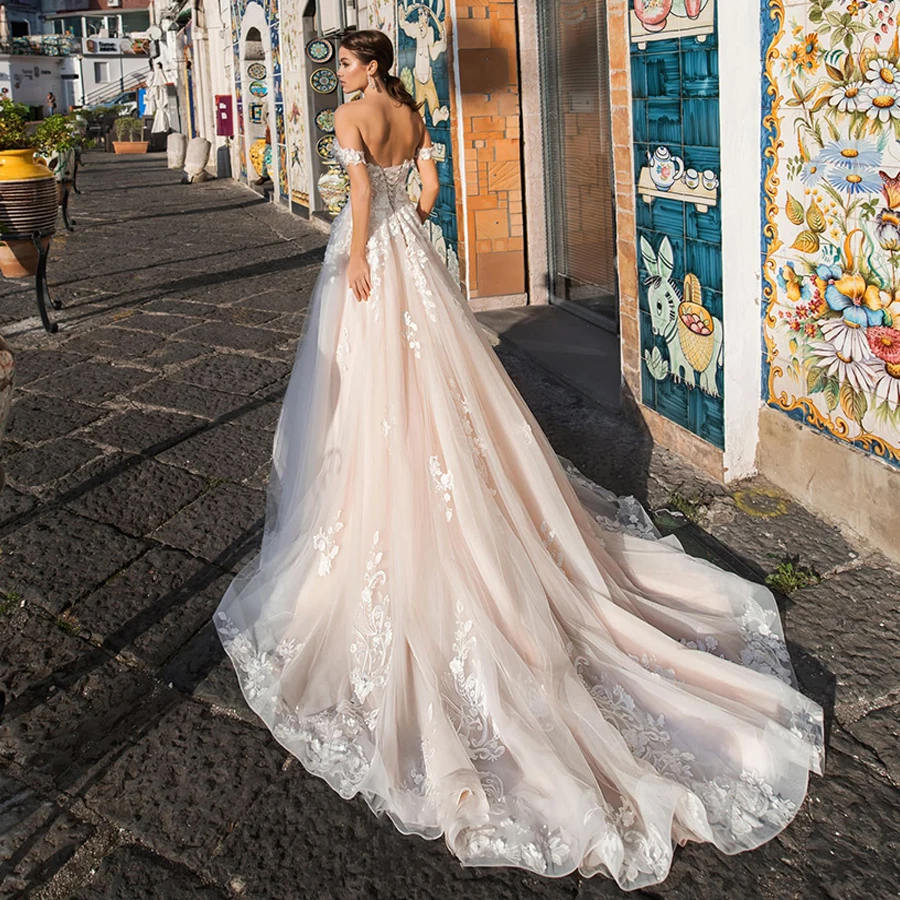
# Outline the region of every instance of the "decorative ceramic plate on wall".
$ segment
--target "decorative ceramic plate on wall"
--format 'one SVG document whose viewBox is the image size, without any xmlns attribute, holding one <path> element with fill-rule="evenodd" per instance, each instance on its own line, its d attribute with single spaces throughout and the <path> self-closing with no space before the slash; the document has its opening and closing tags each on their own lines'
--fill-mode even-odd
<svg viewBox="0 0 900 900">
<path fill-rule="evenodd" d="M 310 60 L 317 63 L 323 63 L 328 61 L 332 58 L 334 51 L 333 45 L 327 41 L 319 39 L 315 39 L 307 43 L 306 48 L 306 53 Z"/>
<path fill-rule="evenodd" d="M 310 76 L 310 84 L 315 92 L 321 94 L 327 94 L 331 93 L 336 89 L 338 82 L 336 74 L 328 68 L 323 67 L 315 70 Z"/>
<path fill-rule="evenodd" d="M 319 130 L 329 134 L 334 134 L 334 108 L 325 108 L 316 113 L 315 119 L 315 123 Z"/>
<path fill-rule="evenodd" d="M 323 160 L 330 161 L 333 159 L 333 147 L 335 139 L 334 135 L 329 134 L 319 139 L 316 145 L 316 152 Z"/>
<path fill-rule="evenodd" d="M 263 82 L 259 81 L 254 81 L 249 84 L 248 90 L 253 97 L 264 97 L 267 95 L 268 91 L 267 85 Z"/>
<path fill-rule="evenodd" d="M 265 79 L 267 72 L 265 65 L 260 62 L 253 62 L 248 65 L 247 72 L 249 77 L 256 80 Z"/>
</svg>

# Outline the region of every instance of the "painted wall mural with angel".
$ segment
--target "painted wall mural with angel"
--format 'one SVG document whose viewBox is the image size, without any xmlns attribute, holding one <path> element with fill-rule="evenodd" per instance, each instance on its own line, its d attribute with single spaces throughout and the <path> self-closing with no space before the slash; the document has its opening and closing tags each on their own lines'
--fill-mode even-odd
<svg viewBox="0 0 900 900">
<path fill-rule="evenodd" d="M 422 104 L 421 112 L 432 137 L 441 186 L 440 194 L 432 216 L 425 225 L 432 231 L 432 241 L 444 257 L 450 270 L 459 281 L 458 232 L 455 183 L 453 170 L 450 97 L 451 93 L 447 11 L 445 0 L 402 0 L 398 3 L 396 17 L 398 74 L 411 94 Z"/>
</svg>

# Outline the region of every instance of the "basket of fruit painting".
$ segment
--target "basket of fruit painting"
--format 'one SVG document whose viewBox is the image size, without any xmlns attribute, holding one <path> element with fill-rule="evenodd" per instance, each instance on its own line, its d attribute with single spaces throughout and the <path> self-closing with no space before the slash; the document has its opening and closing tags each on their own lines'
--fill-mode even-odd
<svg viewBox="0 0 900 900">
<path fill-rule="evenodd" d="M 700 304 L 684 300 L 679 306 L 678 315 L 678 335 L 684 355 L 689 364 L 698 372 L 704 372 L 711 361 L 714 350 L 713 320 L 711 314 Z"/>
</svg>

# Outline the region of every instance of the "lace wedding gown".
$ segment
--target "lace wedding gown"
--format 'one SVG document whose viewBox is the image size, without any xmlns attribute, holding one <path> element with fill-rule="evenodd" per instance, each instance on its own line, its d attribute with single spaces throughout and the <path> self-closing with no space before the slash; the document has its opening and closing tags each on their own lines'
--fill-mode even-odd
<svg viewBox="0 0 900 900">
<path fill-rule="evenodd" d="M 804 799 L 810 770 L 821 773 L 824 754 L 822 708 L 798 692 L 775 601 L 768 590 L 685 554 L 675 537 L 661 539 L 637 502 L 615 498 L 558 457 L 506 373 L 418 218 L 405 186 L 414 160 L 390 168 L 364 162 L 363 153 L 335 146 L 342 165 L 367 164 L 373 188 L 368 245 L 372 290 L 369 301 L 357 302 L 345 279 L 352 226 L 349 204 L 335 219 L 277 427 L 262 549 L 228 588 L 213 619 L 248 702 L 284 747 L 346 799 L 360 792 L 374 812 L 388 815 L 400 831 L 444 840 L 465 866 L 513 865 L 547 876 L 604 874 L 629 891 L 662 881 L 669 871 L 675 842 L 708 841 L 729 854 L 757 847 L 786 827 Z"/>
</svg>

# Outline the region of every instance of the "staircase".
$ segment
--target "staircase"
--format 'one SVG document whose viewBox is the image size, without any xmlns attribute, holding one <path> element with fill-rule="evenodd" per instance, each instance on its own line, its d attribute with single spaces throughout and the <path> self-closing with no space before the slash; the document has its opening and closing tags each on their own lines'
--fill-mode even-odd
<svg viewBox="0 0 900 900">
<path fill-rule="evenodd" d="M 83 106 L 88 107 L 102 105 L 108 103 L 123 92 L 136 89 L 144 86 L 151 73 L 147 71 L 133 72 L 121 79 L 99 87 L 85 96 Z"/>
</svg>

